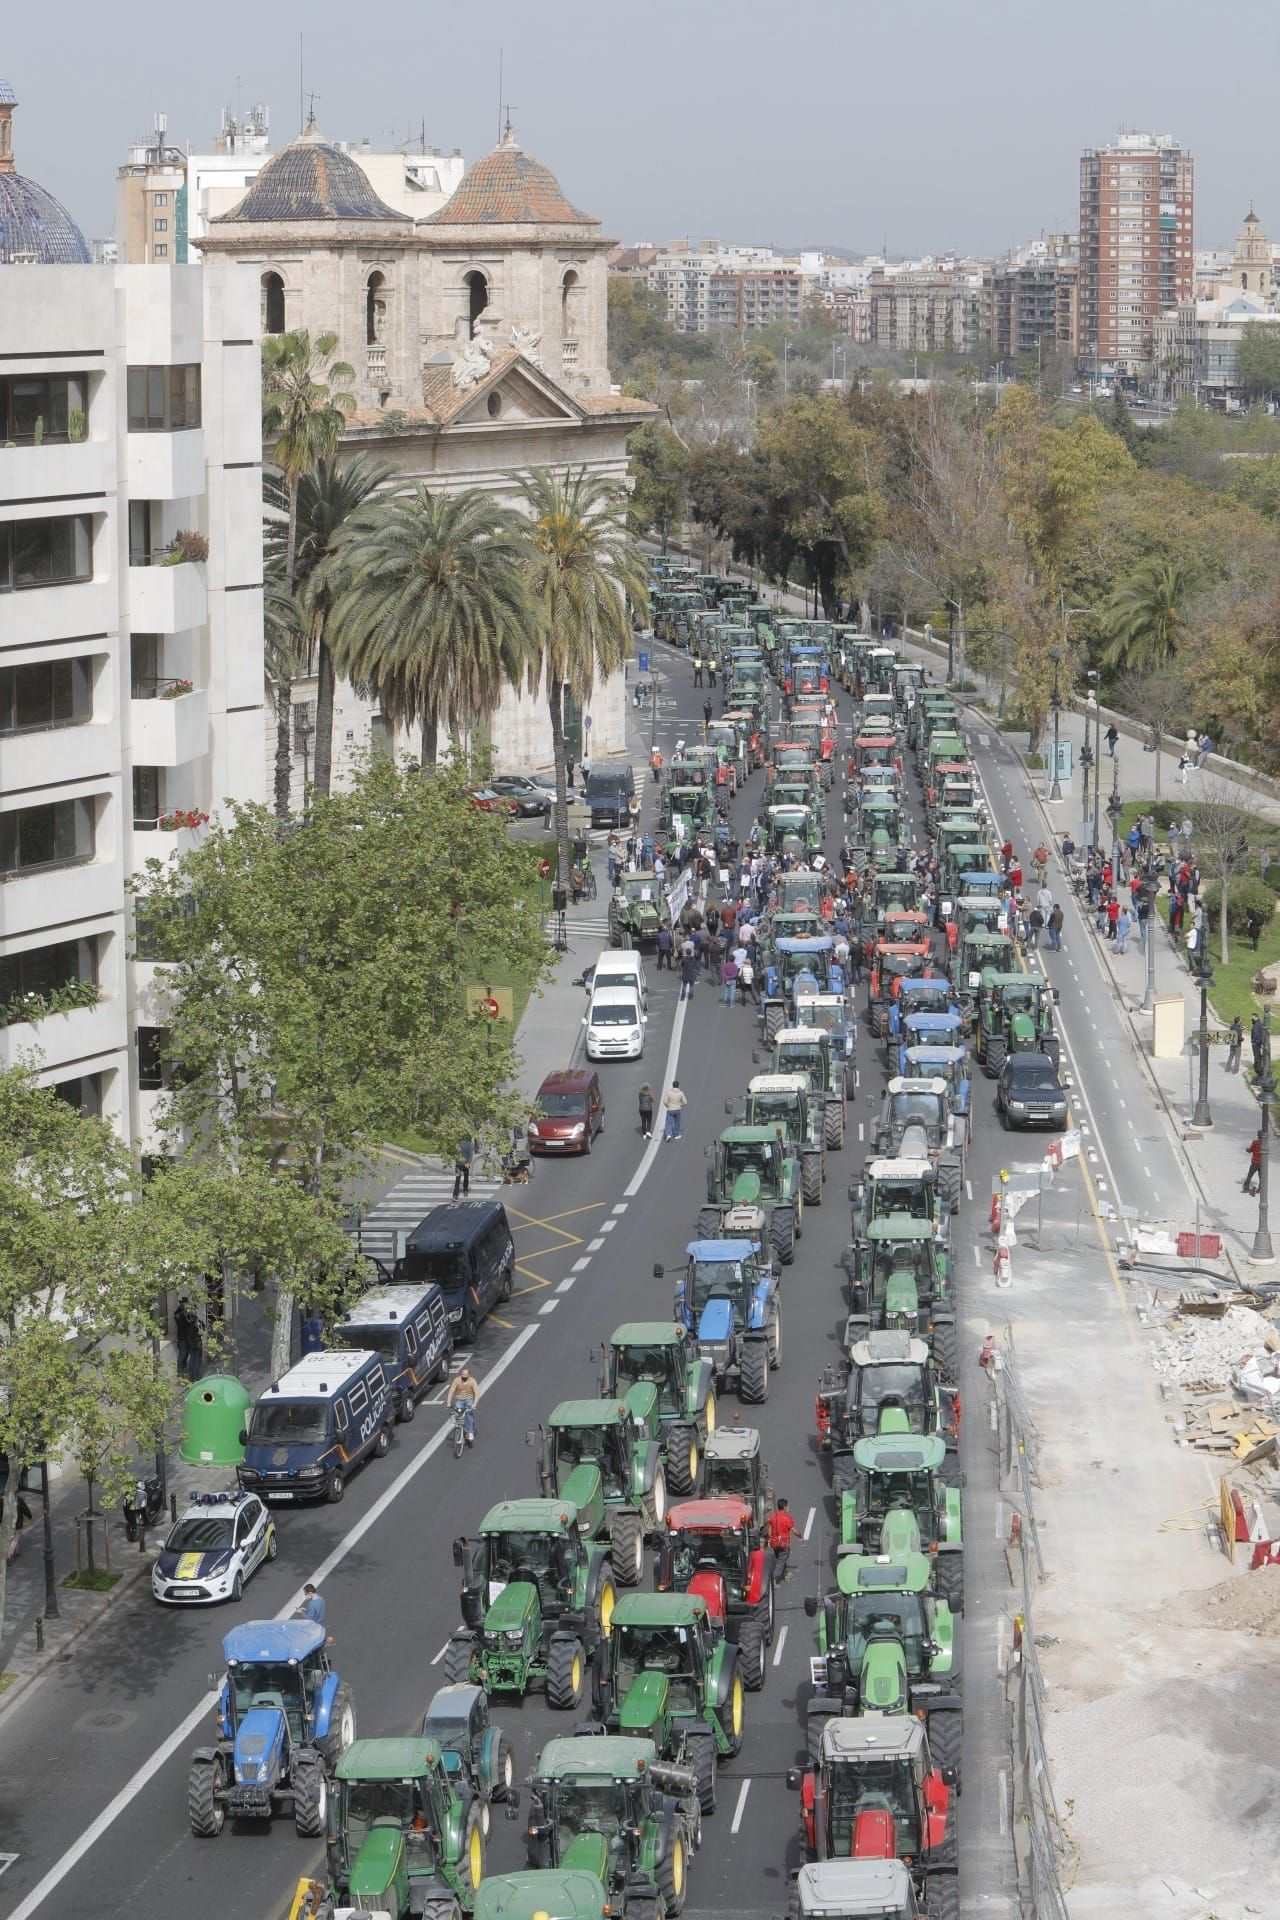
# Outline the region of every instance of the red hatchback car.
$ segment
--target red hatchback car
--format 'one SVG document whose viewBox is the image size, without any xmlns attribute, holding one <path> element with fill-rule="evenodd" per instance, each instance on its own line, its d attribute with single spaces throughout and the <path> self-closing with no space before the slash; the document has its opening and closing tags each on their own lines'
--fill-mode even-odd
<svg viewBox="0 0 1280 1920">
<path fill-rule="evenodd" d="M 535 1100 L 533 1114 L 527 1128 L 527 1141 L 531 1153 L 590 1153 L 593 1138 L 603 1127 L 605 1107 L 598 1073 L 590 1069 L 555 1070 L 544 1078 Z"/>
</svg>

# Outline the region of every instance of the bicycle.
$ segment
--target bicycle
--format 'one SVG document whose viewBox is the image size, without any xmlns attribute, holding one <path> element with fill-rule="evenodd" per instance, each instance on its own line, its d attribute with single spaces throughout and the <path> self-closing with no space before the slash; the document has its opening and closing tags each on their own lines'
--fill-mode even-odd
<svg viewBox="0 0 1280 1920">
<path fill-rule="evenodd" d="M 452 1425 L 451 1443 L 455 1460 L 460 1459 L 467 1443 L 467 1419 L 471 1404 L 463 1400 L 457 1400 L 452 1403 L 450 1410 Z"/>
</svg>

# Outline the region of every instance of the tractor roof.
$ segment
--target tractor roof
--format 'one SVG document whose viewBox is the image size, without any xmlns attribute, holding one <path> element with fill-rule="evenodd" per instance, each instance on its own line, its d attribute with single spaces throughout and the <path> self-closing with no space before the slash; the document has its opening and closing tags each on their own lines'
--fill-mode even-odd
<svg viewBox="0 0 1280 1920">
<path fill-rule="evenodd" d="M 749 1460 L 759 1455 L 761 1443 L 759 1429 L 747 1426 L 718 1426 L 706 1436 L 703 1449 L 704 1460 Z"/>
<path fill-rule="evenodd" d="M 556 1916 L 556 1920 L 599 1920 L 609 1912 L 608 1895 L 595 1874 L 579 1869 L 542 1869 L 503 1874 L 487 1874 L 475 1894 L 474 1920 L 537 1920 L 537 1915 Z"/>
<path fill-rule="evenodd" d="M 584 1399 L 563 1400 L 553 1408 L 548 1421 L 549 1427 L 611 1427 L 626 1422 L 626 1409 L 618 1399 Z"/>
<path fill-rule="evenodd" d="M 689 1499 L 674 1503 L 668 1510 L 668 1525 L 671 1531 L 718 1532 L 738 1529 L 750 1523 L 752 1510 L 741 1498 L 733 1496 L 705 1499 Z"/>
<path fill-rule="evenodd" d="M 853 1554 L 841 1556 L 837 1563 L 837 1585 L 840 1593 L 849 1597 L 880 1592 L 905 1593 L 922 1593 L 928 1590 L 931 1574 L 931 1563 L 927 1556 L 919 1552 L 897 1557 L 886 1555 L 872 1557 Z"/>
<path fill-rule="evenodd" d="M 929 1358 L 928 1342 L 901 1330 L 877 1330 L 855 1343 L 850 1352 L 851 1363 L 856 1367 L 868 1367 L 891 1364 L 924 1366 Z"/>
<path fill-rule="evenodd" d="M 452 1683 L 439 1688 L 432 1697 L 428 1709 L 428 1716 L 433 1722 L 468 1721 L 477 1698 L 483 1695 L 483 1689 L 470 1683 Z"/>
<path fill-rule="evenodd" d="M 933 1162 L 925 1158 L 909 1157 L 884 1157 L 871 1160 L 865 1169 L 868 1180 L 911 1180 L 928 1181 L 933 1178 L 934 1170 Z"/>
<path fill-rule="evenodd" d="M 803 938 L 780 938 L 776 943 L 779 951 L 789 954 L 827 954 L 833 951 L 835 941 L 828 935 Z"/>
<path fill-rule="evenodd" d="M 889 1715 L 868 1711 L 855 1717 L 833 1716 L 824 1723 L 822 1742 L 822 1761 L 849 1761 L 864 1756 L 883 1758 L 912 1757 L 922 1749 L 924 1741 L 924 1724 L 912 1715 Z"/>
<path fill-rule="evenodd" d="M 440 1770 L 441 1752 L 436 1739 L 420 1737 L 357 1738 L 344 1749 L 337 1766 L 337 1778 L 344 1781 L 391 1781 L 418 1777 Z"/>
<path fill-rule="evenodd" d="M 904 1016 L 904 1023 L 913 1024 L 918 1031 L 953 1030 L 963 1025 L 963 1017 L 957 1008 L 949 1006 L 945 1009 L 933 1009 L 925 1008 Z"/>
<path fill-rule="evenodd" d="M 481 1523 L 480 1532 L 487 1535 L 516 1531 L 534 1533 L 559 1533 L 572 1531 L 577 1525 L 577 1509 L 571 1502 L 533 1497 L 501 1501 L 489 1509 Z"/>
<path fill-rule="evenodd" d="M 917 1095 L 921 1093 L 931 1093 L 941 1097 L 948 1091 L 948 1082 L 941 1077 L 910 1079 L 900 1076 L 893 1076 L 887 1084 L 887 1091 L 890 1096 L 906 1093 Z"/>
<path fill-rule="evenodd" d="M 778 1029 L 774 1037 L 775 1048 L 788 1045 L 808 1047 L 830 1045 L 830 1035 L 823 1029 L 804 1026 Z"/>
<path fill-rule="evenodd" d="M 760 1252 L 760 1242 L 752 1239 L 727 1237 L 719 1239 L 696 1240 L 687 1244 L 686 1253 L 689 1259 L 696 1263 L 745 1261 Z"/>
<path fill-rule="evenodd" d="M 632 1592 L 620 1596 L 616 1602 L 613 1615 L 613 1627 L 691 1627 L 707 1619 L 706 1602 L 697 1595 L 669 1592 Z"/>
<path fill-rule="evenodd" d="M 926 991 L 943 989 L 950 993 L 950 984 L 944 975 L 936 975 L 904 979 L 900 982 L 899 995 L 912 995 Z"/>
<path fill-rule="evenodd" d="M 922 1220 L 903 1213 L 892 1213 L 871 1221 L 866 1230 L 866 1238 L 874 1244 L 925 1241 L 933 1239 L 933 1225 L 927 1220 Z"/>
<path fill-rule="evenodd" d="M 926 1065 L 934 1064 L 943 1067 L 949 1067 L 964 1061 L 967 1056 L 967 1050 L 961 1046 L 948 1046 L 937 1044 L 922 1044 L 907 1048 L 907 1057 L 911 1062 Z M 921 1076 L 927 1080 L 934 1076 Z"/>
<path fill-rule="evenodd" d="M 321 1649 L 326 1641 L 323 1627 L 314 1621 L 303 1619 L 248 1622 L 233 1628 L 223 1637 L 222 1645 L 225 1661 L 252 1664 L 300 1661 Z"/>
<path fill-rule="evenodd" d="M 536 1777 L 544 1779 L 583 1778 L 626 1780 L 643 1773 L 657 1759 L 656 1748 L 651 1740 L 621 1736 L 602 1736 L 585 1735 L 560 1737 L 550 1740 L 542 1751 L 534 1770 Z"/>
<path fill-rule="evenodd" d="M 778 1133 L 772 1125 L 758 1125 L 736 1124 L 725 1129 L 721 1136 L 722 1141 L 728 1144 L 775 1144 L 778 1138 Z"/>
<path fill-rule="evenodd" d="M 748 1083 L 748 1093 L 752 1095 L 775 1094 L 801 1094 L 807 1092 L 810 1083 L 806 1074 L 781 1072 L 777 1073 L 765 1073 L 753 1076 Z"/>
<path fill-rule="evenodd" d="M 940 1435 L 887 1435 L 860 1439 L 854 1443 L 854 1464 L 860 1472 L 936 1472 L 942 1467 L 945 1456 L 945 1443 Z"/>
<path fill-rule="evenodd" d="M 609 1340 L 610 1347 L 625 1347 L 637 1345 L 682 1345 L 685 1337 L 684 1331 L 678 1324 L 670 1320 L 660 1320 L 623 1323 L 614 1329 Z"/>
</svg>

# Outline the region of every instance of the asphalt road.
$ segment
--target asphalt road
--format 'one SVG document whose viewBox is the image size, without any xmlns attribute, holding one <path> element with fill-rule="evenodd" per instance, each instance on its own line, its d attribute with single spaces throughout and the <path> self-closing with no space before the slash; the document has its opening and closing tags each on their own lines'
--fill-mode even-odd
<svg viewBox="0 0 1280 1920">
<path fill-rule="evenodd" d="M 590 1348 L 621 1319 L 668 1310 L 672 1283 L 652 1278 L 653 1261 L 678 1264 L 705 1191 L 704 1145 L 725 1125 L 724 1101 L 743 1092 L 758 1028 L 748 1010 L 724 1008 L 708 980 L 677 1019 L 676 981 L 651 968 L 649 1041 L 644 1063 L 606 1066 L 607 1127 L 589 1159 L 543 1163 L 511 1209 L 526 1290 L 476 1344 L 480 1381 L 502 1375 L 479 1402 L 479 1445 L 456 1464 L 442 1447 L 442 1415 L 430 1405 L 351 1484 L 342 1505 L 281 1514 L 279 1559 L 255 1578 L 240 1610 L 177 1615 L 155 1607 L 143 1586 L 0 1724 L 0 1850 L 18 1856 L 0 1877 L 0 1915 L 168 1920 L 176 1910 L 217 1913 L 220 1920 L 274 1920 L 320 1849 L 297 1838 L 289 1821 L 203 1843 L 191 1837 L 186 1816 L 186 1755 L 212 1727 L 208 1676 L 220 1667 L 220 1635 L 236 1620 L 288 1611 L 304 1579 L 321 1577 L 339 1670 L 352 1686 L 362 1734 L 410 1730 L 442 1677 L 439 1659 L 458 1612 L 450 1543 L 499 1498 L 536 1489 L 535 1462 L 524 1438 L 563 1393 L 594 1391 Z M 849 1229 L 845 1189 L 865 1154 L 859 1135 L 883 1088 L 882 1052 L 865 1049 L 844 1152 L 831 1154 L 824 1205 L 807 1211 L 796 1264 L 783 1272 L 783 1362 L 766 1405 L 743 1413 L 762 1429 L 774 1486 L 789 1496 L 806 1538 L 793 1550 L 765 1692 L 748 1697 L 747 1740 L 721 1781 L 720 1802 L 692 1871 L 688 1912 L 785 1913 L 788 1873 L 798 1862 L 797 1805 L 782 1776 L 801 1755 L 812 1631 L 802 1598 L 828 1576 L 834 1503 L 814 1446 L 814 1384 L 835 1349 L 844 1314 L 839 1259 Z M 1005 1715 L 995 1669 L 998 1612 L 1008 1596 L 985 1419 L 967 1418 L 961 1439 L 966 1486 L 965 1752 L 961 1828 L 963 1901 L 999 1913 L 1010 1888 Z M 986 1411 L 975 1371 L 979 1318 L 964 1292 L 1000 1139 L 988 1109 L 970 1157 L 974 1205 L 962 1204 L 957 1230 L 962 1311 L 975 1336 L 962 1341 L 965 1407 Z M 635 1093 L 645 1077 L 657 1084 L 675 1034 L 688 1105 L 683 1142 L 646 1149 L 635 1122 Z M 539 1695 L 493 1707 L 526 1774 L 545 1740 L 566 1726 Z M 657 734 L 664 749 L 700 715 L 702 698 L 682 657 L 658 648 L 665 683 Z M 522 1865 L 522 1824 L 493 1823 L 488 1870 Z M 840 844 L 839 784 L 828 810 L 829 840 Z M 744 822 L 758 802 L 759 775 L 737 804 Z"/>
</svg>

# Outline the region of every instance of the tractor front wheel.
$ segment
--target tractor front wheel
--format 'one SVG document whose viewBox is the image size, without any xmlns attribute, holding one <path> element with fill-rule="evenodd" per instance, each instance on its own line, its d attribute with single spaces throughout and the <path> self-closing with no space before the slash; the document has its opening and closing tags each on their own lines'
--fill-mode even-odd
<svg viewBox="0 0 1280 1920">
<path fill-rule="evenodd" d="M 992 1035 L 987 1040 L 983 1064 L 986 1072 L 992 1078 L 998 1077 L 1006 1056 L 1007 1050 L 1005 1039 L 1001 1036 Z"/>
<path fill-rule="evenodd" d="M 714 1207 L 704 1207 L 699 1210 L 697 1225 L 697 1236 L 701 1239 L 716 1238 L 720 1232 L 720 1211 Z"/>
<path fill-rule="evenodd" d="M 687 1889 L 688 1836 L 683 1821 L 677 1820 L 673 1826 L 663 1860 L 658 1866 L 656 1877 L 669 1920 L 683 1911 Z"/>
<path fill-rule="evenodd" d="M 765 1630 L 762 1622 L 753 1617 L 742 1622 L 738 1637 L 739 1669 L 744 1686 L 750 1691 L 759 1691 L 763 1688 L 765 1676 Z"/>
<path fill-rule="evenodd" d="M 717 1756 L 714 1738 L 708 1733 L 688 1737 L 687 1756 L 688 1762 L 695 1775 L 700 1806 L 704 1814 L 714 1814 L 717 1803 Z"/>
<path fill-rule="evenodd" d="M 769 1357 L 767 1340 L 754 1339 L 744 1343 L 741 1356 L 739 1380 L 740 1397 L 745 1402 L 756 1404 L 762 1403 L 768 1398 L 769 1384 Z"/>
<path fill-rule="evenodd" d="M 297 1760 L 293 1781 L 293 1800 L 295 1828 L 300 1837 L 317 1838 L 324 1836 L 327 1816 L 328 1782 L 323 1765 L 318 1756 L 306 1755 Z"/>
<path fill-rule="evenodd" d="M 330 1731 L 319 1744 L 330 1773 L 334 1772 L 344 1750 L 354 1740 L 356 1732 L 355 1708 L 350 1688 L 342 1681 L 336 1690 L 330 1717 Z"/>
<path fill-rule="evenodd" d="M 220 1797 L 223 1780 L 223 1769 L 220 1761 L 216 1758 L 196 1759 L 191 1764 L 188 1783 L 188 1808 L 191 1831 L 196 1837 L 215 1838 L 221 1833 L 225 1820 L 225 1809 Z"/>
<path fill-rule="evenodd" d="M 470 1635 L 463 1634 L 452 1637 L 447 1646 L 443 1664 L 446 1683 L 451 1685 L 470 1684 L 474 1644 Z"/>
<path fill-rule="evenodd" d="M 613 1516 L 610 1529 L 610 1555 L 618 1584 L 633 1588 L 639 1584 L 643 1571 L 644 1526 L 642 1516 L 634 1511 L 621 1511 Z"/>
<path fill-rule="evenodd" d="M 822 1155 L 818 1150 L 805 1151 L 802 1157 L 802 1185 L 804 1200 L 809 1204 L 815 1206 L 821 1204 L 823 1177 Z"/>
<path fill-rule="evenodd" d="M 667 1443 L 667 1469 L 672 1490 L 679 1495 L 692 1495 L 696 1485 L 700 1463 L 696 1428 L 676 1427 L 670 1432 Z"/>
<path fill-rule="evenodd" d="M 782 1264 L 789 1265 L 794 1262 L 796 1229 L 794 1212 L 792 1208 L 774 1208 L 770 1223 L 770 1234 L 774 1248 Z"/>
<path fill-rule="evenodd" d="M 845 1119 L 843 1102 L 833 1096 L 826 1103 L 824 1111 L 824 1136 L 826 1145 L 830 1148 L 837 1150 L 843 1147 L 845 1136 Z"/>
<path fill-rule="evenodd" d="M 560 1636 L 553 1640 L 549 1650 L 547 1676 L 547 1696 L 549 1705 L 556 1710 L 573 1710 L 580 1705 L 584 1689 L 586 1669 L 585 1657 L 581 1641 L 573 1636 Z"/>
<path fill-rule="evenodd" d="M 472 1900 L 484 1876 L 485 1856 L 485 1842 L 483 1822 L 478 1806 L 474 1802 L 466 1818 L 458 1869 L 465 1898 Z"/>
</svg>

